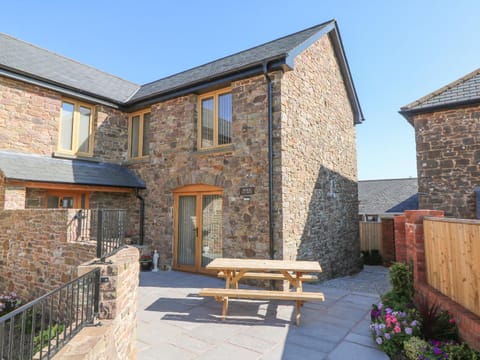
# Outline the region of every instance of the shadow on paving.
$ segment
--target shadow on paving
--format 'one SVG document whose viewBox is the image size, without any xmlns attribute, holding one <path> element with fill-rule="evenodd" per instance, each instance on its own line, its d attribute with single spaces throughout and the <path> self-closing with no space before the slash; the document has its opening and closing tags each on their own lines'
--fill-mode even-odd
<svg viewBox="0 0 480 360">
<path fill-rule="evenodd" d="M 210 298 L 198 297 L 199 290 L 204 287 L 224 287 L 224 280 L 201 275 L 170 271 L 153 273 L 141 273 L 140 278 L 138 324 L 138 360 L 165 359 L 227 359 L 231 360 L 260 359 L 327 359 L 331 360 L 356 359 L 388 359 L 385 354 L 377 350 L 370 337 L 369 330 L 369 312 L 371 304 L 378 300 L 377 294 L 353 292 L 343 288 L 326 287 L 321 284 L 305 284 L 305 291 L 321 291 L 325 293 L 326 302 L 306 302 L 301 311 L 301 326 L 294 326 L 295 307 L 292 301 L 230 299 L 229 304 L 228 315 L 225 321 L 221 319 L 222 303 Z"/>
<path fill-rule="evenodd" d="M 144 309 L 147 311 L 154 311 L 164 313 L 162 320 L 195 322 L 196 323 L 213 323 L 223 322 L 224 324 L 235 325 L 276 326 L 287 326 L 291 320 L 284 320 L 277 318 L 278 306 L 274 301 L 262 300 L 250 300 L 230 299 L 228 315 L 226 320 L 222 320 L 221 313 L 223 303 L 201 297 L 196 293 L 189 293 L 186 298 L 160 298 Z"/>
</svg>

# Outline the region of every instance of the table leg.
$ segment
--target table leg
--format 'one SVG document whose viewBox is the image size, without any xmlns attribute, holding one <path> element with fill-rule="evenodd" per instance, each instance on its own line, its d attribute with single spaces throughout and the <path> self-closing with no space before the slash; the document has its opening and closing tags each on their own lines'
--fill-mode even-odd
<svg viewBox="0 0 480 360">
<path fill-rule="evenodd" d="M 222 316 L 222 320 L 225 320 L 227 314 L 228 308 L 228 297 L 223 297 L 223 301 Z"/>
<path fill-rule="evenodd" d="M 301 310 L 301 305 L 303 305 L 303 302 L 299 300 L 297 300 L 296 303 L 296 325 L 299 326 L 300 324 L 300 319 L 301 315 L 300 308 Z"/>
</svg>

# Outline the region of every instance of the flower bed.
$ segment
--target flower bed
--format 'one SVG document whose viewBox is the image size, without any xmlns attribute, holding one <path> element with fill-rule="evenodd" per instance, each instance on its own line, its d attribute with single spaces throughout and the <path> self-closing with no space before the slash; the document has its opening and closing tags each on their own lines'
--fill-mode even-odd
<svg viewBox="0 0 480 360">
<path fill-rule="evenodd" d="M 22 302 L 21 300 L 16 293 L 12 292 L 6 292 L 4 293 L 0 293 L 0 316 L 6 315 L 8 313 L 14 310 L 20 306 Z"/>
<path fill-rule="evenodd" d="M 390 269 L 390 278 L 392 285 L 392 290 L 382 296 L 382 302 L 377 305 L 372 305 L 370 327 L 372 336 L 378 347 L 393 359 L 427 360 L 440 359 L 480 359 L 480 354 L 469 348 L 468 344 L 462 343 L 458 336 L 458 329 L 454 318 L 447 312 L 439 308 L 436 304 L 430 304 L 426 298 L 419 298 L 414 302 L 414 296 L 411 266 L 403 264 L 394 264 Z"/>
</svg>

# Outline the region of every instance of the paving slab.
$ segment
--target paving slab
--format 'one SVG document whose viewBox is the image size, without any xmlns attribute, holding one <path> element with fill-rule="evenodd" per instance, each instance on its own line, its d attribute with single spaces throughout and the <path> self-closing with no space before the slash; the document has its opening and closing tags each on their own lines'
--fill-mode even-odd
<svg viewBox="0 0 480 360">
<path fill-rule="evenodd" d="M 224 287 L 224 281 L 213 277 L 173 271 L 141 272 L 140 277 L 137 340 L 138 360 L 167 359 L 181 360 L 186 359 L 242 359 L 284 360 L 293 359 L 314 360 L 327 359 L 352 359 L 365 360 L 388 359 L 387 355 L 377 349 L 369 333 L 369 313 L 371 304 L 379 301 L 379 289 L 388 289 L 388 269 L 369 266 L 356 275 L 315 284 L 305 284 L 305 291 L 325 292 L 326 302 L 306 302 L 302 309 L 301 326 L 294 326 L 294 304 L 285 301 L 231 300 L 229 306 L 229 315 L 226 320 L 221 320 L 221 304 L 212 299 L 198 296 L 199 290 L 204 287 Z"/>
</svg>

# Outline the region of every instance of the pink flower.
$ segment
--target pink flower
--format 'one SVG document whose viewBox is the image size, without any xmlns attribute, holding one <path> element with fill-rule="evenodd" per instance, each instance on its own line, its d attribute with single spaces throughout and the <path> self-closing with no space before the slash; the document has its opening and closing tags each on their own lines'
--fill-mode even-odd
<svg viewBox="0 0 480 360">
<path fill-rule="evenodd" d="M 450 318 L 449 323 L 451 324 L 455 324 L 455 319 L 454 318 Z"/>
<path fill-rule="evenodd" d="M 394 330 L 395 333 L 400 333 L 401 331 L 400 327 L 398 326 L 399 325 L 395 326 L 393 330 Z"/>
</svg>

